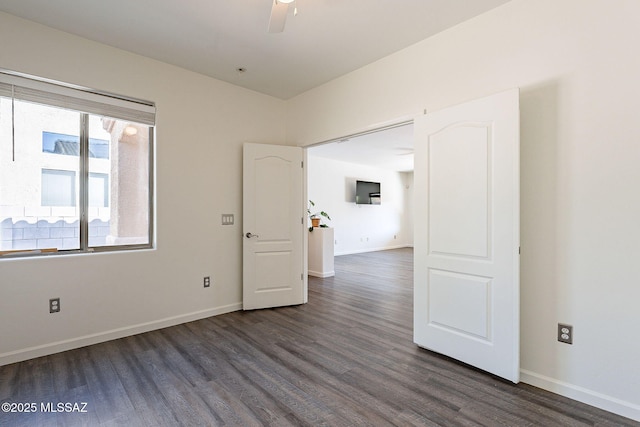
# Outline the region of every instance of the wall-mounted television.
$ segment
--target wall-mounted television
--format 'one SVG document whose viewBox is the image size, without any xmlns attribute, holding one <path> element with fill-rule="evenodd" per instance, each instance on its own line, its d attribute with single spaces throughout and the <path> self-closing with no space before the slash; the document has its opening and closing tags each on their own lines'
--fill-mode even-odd
<svg viewBox="0 0 640 427">
<path fill-rule="evenodd" d="M 381 204 L 380 183 L 378 182 L 361 181 L 357 180 L 356 183 L 356 204 L 366 204 L 377 205 Z"/>
</svg>

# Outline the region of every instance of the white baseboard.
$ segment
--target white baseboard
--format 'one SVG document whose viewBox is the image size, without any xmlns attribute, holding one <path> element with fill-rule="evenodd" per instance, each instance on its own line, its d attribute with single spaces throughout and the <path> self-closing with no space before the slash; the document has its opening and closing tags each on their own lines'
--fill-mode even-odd
<svg viewBox="0 0 640 427">
<path fill-rule="evenodd" d="M 370 248 L 347 251 L 337 252 L 333 255 L 338 256 L 355 254 L 373 252 L 388 250 L 406 248 L 413 248 L 413 245 L 409 245 L 405 244 L 406 245 L 397 245 L 384 247 L 374 248 Z"/>
<path fill-rule="evenodd" d="M 532 385 L 537 387 L 575 400 L 631 419 L 636 421 L 640 421 L 640 405 L 638 405 L 574 385 L 551 378 L 526 370 L 520 370 L 521 375 L 520 380 L 524 383 Z"/>
<path fill-rule="evenodd" d="M 308 275 L 316 277 L 323 278 L 331 277 L 335 276 L 335 271 L 325 272 L 318 272 L 310 270 L 308 270 Z"/>
<path fill-rule="evenodd" d="M 95 344 L 155 330 L 231 312 L 237 311 L 242 309 L 242 303 L 240 302 L 224 306 L 190 313 L 125 327 L 98 333 L 28 348 L 0 354 L 0 366 L 61 352 L 73 349 Z"/>
</svg>

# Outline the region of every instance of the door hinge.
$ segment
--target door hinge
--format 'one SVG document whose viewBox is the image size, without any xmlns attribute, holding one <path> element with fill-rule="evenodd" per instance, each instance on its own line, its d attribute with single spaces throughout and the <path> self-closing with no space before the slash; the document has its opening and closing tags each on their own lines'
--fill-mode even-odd
<svg viewBox="0 0 640 427">
<path fill-rule="evenodd" d="M 521 253 L 521 247 L 519 247 L 518 252 L 520 255 Z"/>
<path fill-rule="evenodd" d="M 301 161 L 301 168 L 304 168 L 304 161 Z"/>
<path fill-rule="evenodd" d="M 305 218 L 301 217 L 301 224 L 304 224 L 304 219 Z"/>
<path fill-rule="evenodd" d="M 301 280 L 304 280 L 304 275 L 305 274 L 301 273 Z"/>
</svg>

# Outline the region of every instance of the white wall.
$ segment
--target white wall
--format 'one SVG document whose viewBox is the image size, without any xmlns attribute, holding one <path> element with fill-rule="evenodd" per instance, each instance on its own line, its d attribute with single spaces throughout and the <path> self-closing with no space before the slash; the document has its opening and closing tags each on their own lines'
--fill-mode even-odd
<svg viewBox="0 0 640 427">
<path fill-rule="evenodd" d="M 0 43 L 0 67 L 8 69 L 157 102 L 156 156 L 157 160 L 157 250 L 38 258 L 0 261 L 0 364 L 196 318 L 239 309 L 241 305 L 241 158 L 243 142 L 274 143 L 284 141 L 284 102 L 149 59 L 118 50 L 0 13 L 0 39 L 8 42 Z M 61 313 L 48 314 L 48 299 L 61 297 Z M 236 214 L 235 226 L 220 226 L 221 213 Z M 212 277 L 212 288 L 203 289 L 203 278 L 206 274 Z"/>
<path fill-rule="evenodd" d="M 311 212 L 326 211 L 333 220 L 324 222 L 334 229 L 335 246 L 334 251 L 335 255 L 367 252 L 409 246 L 411 232 L 408 222 L 409 214 L 406 210 L 407 196 L 409 190 L 405 188 L 406 174 L 372 167 L 313 156 L 311 151 L 308 157 L 308 196 L 315 204 Z M 355 184 L 356 180 L 381 182 L 381 205 L 355 205 Z"/>
<path fill-rule="evenodd" d="M 640 420 L 640 340 L 637 335 L 640 318 L 640 244 L 640 192 L 637 187 L 640 180 L 640 128 L 637 121 L 640 110 L 640 58 L 636 48 L 640 35 L 640 3 L 636 0 L 514 0 L 505 5 L 288 101 L 288 141 L 302 145 L 333 139 L 427 110 L 431 111 L 514 87 L 521 88 L 521 363 L 523 380 Z M 574 325 L 574 345 L 556 342 L 556 325 L 559 321 Z"/>
</svg>

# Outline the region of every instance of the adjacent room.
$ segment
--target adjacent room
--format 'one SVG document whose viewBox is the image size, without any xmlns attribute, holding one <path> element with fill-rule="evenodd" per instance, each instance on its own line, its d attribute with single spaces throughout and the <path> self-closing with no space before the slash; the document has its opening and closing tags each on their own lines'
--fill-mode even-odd
<svg viewBox="0 0 640 427">
<path fill-rule="evenodd" d="M 321 218 L 322 222 L 334 229 L 334 255 L 341 255 L 413 246 L 413 209 L 412 202 L 413 180 L 413 126 L 411 122 L 387 129 L 350 137 L 343 137 L 336 141 L 307 148 L 308 165 L 307 194 L 314 204 L 311 211 L 326 211 L 332 219 Z M 380 199 L 357 200 L 359 180 L 364 190 L 367 182 L 379 185 Z"/>
<path fill-rule="evenodd" d="M 0 261 L 0 425 L 493 425 L 640 425 L 639 251 L 640 179 L 637 113 L 640 109 L 640 64 L 633 45 L 640 37 L 640 3 L 636 0 L 456 0 L 394 1 L 266 0 L 173 2 L 168 0 L 108 1 L 0 0 Z M 307 260 L 309 200 L 331 216 L 334 274 L 314 274 Z M 510 289 L 502 295 L 486 269 L 467 274 L 452 267 L 455 256 L 483 268 L 501 251 L 492 239 L 497 234 L 508 247 Z M 414 166 L 364 165 L 357 159 L 376 155 L 372 139 L 365 150 L 355 149 L 360 138 L 375 138 L 377 130 L 400 133 L 385 159 L 400 163 L 414 156 Z M 420 329 L 426 325 L 475 344 L 457 354 L 424 344 Z M 480 115 L 457 124 L 446 111 L 476 112 L 498 96 L 509 108 L 507 125 Z M 468 302 L 485 304 L 465 318 L 450 314 Z M 505 332 L 510 343 L 496 359 L 489 350 Z M 356 203 L 358 182 L 374 184 L 365 191 L 370 203 Z M 455 216 L 432 207 L 435 202 L 456 207 Z M 457 169 L 439 161 L 447 156 L 461 159 Z M 510 221 L 493 220 L 498 204 Z M 454 221 L 476 227 L 435 228 Z M 510 140 L 507 152 L 492 141 Z M 498 304 L 506 317 L 491 317 Z"/>
</svg>

